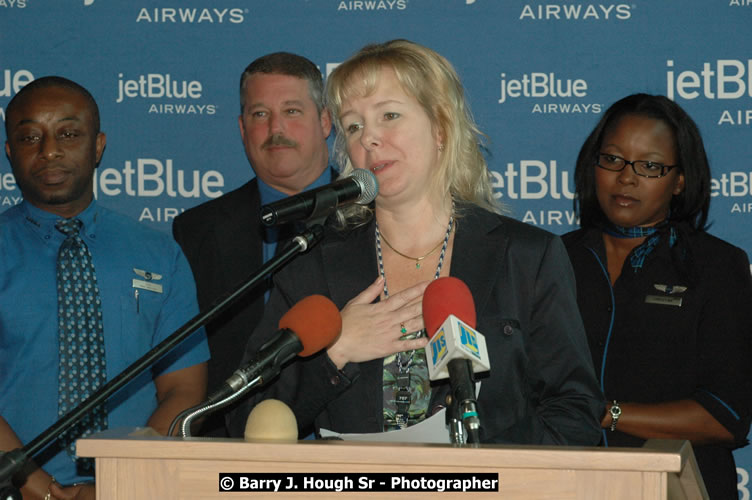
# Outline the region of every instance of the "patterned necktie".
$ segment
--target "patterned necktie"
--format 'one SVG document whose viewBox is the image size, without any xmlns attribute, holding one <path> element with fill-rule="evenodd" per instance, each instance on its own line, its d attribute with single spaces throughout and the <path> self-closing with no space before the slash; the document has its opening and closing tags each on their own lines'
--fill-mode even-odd
<svg viewBox="0 0 752 500">
<path fill-rule="evenodd" d="M 61 417 L 77 406 L 106 382 L 106 369 L 101 301 L 91 254 L 86 244 L 79 235 L 82 223 L 79 219 L 61 219 L 56 224 L 56 228 L 66 235 L 58 253 L 57 273 L 59 343 L 59 380 L 58 413 Z M 76 457 L 74 440 L 107 428 L 107 413 L 105 404 L 101 404 L 60 437 L 71 456 Z M 79 461 L 79 466 L 90 467 L 91 461 Z"/>
</svg>

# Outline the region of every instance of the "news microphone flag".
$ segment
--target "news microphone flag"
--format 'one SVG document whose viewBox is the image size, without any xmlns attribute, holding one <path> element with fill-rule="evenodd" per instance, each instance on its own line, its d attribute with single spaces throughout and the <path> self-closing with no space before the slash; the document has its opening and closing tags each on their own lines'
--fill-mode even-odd
<svg viewBox="0 0 752 500">
<path fill-rule="evenodd" d="M 440 326 L 429 342 L 428 359 L 429 379 L 434 380 L 449 378 L 448 363 L 454 359 L 465 359 L 472 362 L 473 373 L 487 371 L 491 368 L 484 336 L 451 313 Z"/>
</svg>

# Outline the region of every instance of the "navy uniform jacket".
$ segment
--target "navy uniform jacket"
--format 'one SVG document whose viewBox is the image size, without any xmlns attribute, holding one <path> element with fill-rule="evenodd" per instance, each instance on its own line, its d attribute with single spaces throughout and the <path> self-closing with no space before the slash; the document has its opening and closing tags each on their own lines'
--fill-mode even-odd
<svg viewBox="0 0 752 500">
<path fill-rule="evenodd" d="M 603 398 L 595 379 L 582 323 L 577 310 L 572 270 L 560 239 L 550 233 L 478 208 L 464 206 L 457 225 L 450 274 L 464 281 L 473 293 L 477 314 L 477 330 L 485 335 L 491 364 L 490 373 L 479 377 L 482 383 L 478 400 L 482 442 L 585 445 L 595 445 L 599 439 L 600 418 L 604 410 Z M 312 424 L 340 432 L 382 432 L 382 393 L 383 359 L 348 364 L 339 372 L 324 351 L 307 358 L 299 358 L 282 370 L 280 378 L 235 411 L 231 418 L 231 433 L 241 435 L 253 401 L 276 397 L 291 406 L 302 429 Z M 340 308 L 374 281 L 378 275 L 373 222 L 344 233 L 328 229 L 324 241 L 275 276 L 275 285 L 264 316 L 246 349 L 245 359 L 249 359 L 274 330 L 280 317 L 294 304 L 313 293 L 328 296 Z M 439 381 L 433 388 L 429 411 L 442 404 L 449 389 L 448 381 Z"/>
<path fill-rule="evenodd" d="M 608 400 L 649 403 L 693 398 L 731 432 L 735 440 L 733 445 L 695 446 L 694 451 L 711 498 L 736 498 L 736 473 L 731 449 L 745 443 L 750 423 L 752 364 L 752 281 L 747 256 L 742 250 L 706 233 L 695 231 L 685 224 L 676 226 L 678 237 L 676 245 L 671 249 L 666 236 L 645 260 L 643 268 L 635 273 L 628 260 L 612 290 L 606 268 L 605 249 L 600 231 L 595 229 L 574 231 L 563 237 L 575 271 L 578 300 L 595 366 Z M 644 440 L 620 432 L 604 431 L 608 446 L 642 446 Z"/>
</svg>

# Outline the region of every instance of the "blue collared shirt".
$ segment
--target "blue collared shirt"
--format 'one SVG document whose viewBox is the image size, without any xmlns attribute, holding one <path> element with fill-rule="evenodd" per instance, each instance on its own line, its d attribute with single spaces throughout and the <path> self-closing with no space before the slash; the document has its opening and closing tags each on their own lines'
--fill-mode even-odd
<svg viewBox="0 0 752 500">
<path fill-rule="evenodd" d="M 0 215 L 0 412 L 25 444 L 58 420 L 58 344 L 56 270 L 57 252 L 65 236 L 54 227 L 60 217 L 23 202 Z M 92 255 L 102 302 L 107 372 L 108 381 L 198 313 L 194 282 L 188 263 L 178 245 L 166 234 L 156 231 L 93 203 L 77 217 L 83 222 L 81 234 Z M 108 427 L 144 426 L 157 406 L 155 386 L 152 380 L 158 375 L 197 364 L 208 359 L 209 354 L 203 330 L 199 330 L 155 365 L 132 381 L 108 400 Z M 63 485 L 92 479 L 76 475 L 74 463 L 63 450 L 41 466 Z M 145 280 L 145 273 L 150 273 L 150 283 L 161 286 L 161 292 L 133 287 L 133 279 Z"/>
</svg>

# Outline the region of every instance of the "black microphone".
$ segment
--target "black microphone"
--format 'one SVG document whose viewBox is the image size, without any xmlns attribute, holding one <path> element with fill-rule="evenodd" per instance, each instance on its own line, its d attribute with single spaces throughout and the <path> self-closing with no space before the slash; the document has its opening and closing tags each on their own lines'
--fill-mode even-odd
<svg viewBox="0 0 752 500">
<path fill-rule="evenodd" d="M 316 219 L 330 215 L 339 207 L 353 203 L 364 205 L 373 201 L 378 193 L 378 183 L 373 173 L 365 169 L 355 169 L 350 176 L 318 188 L 285 198 L 279 201 L 261 207 L 261 218 L 264 225 L 271 226 L 290 222 Z"/>
<path fill-rule="evenodd" d="M 254 358 L 235 371 L 218 389 L 206 399 L 212 404 L 243 388 L 254 378 L 259 377 L 264 382 L 279 374 L 282 365 L 297 355 L 304 357 L 314 354 L 332 343 L 341 332 L 341 316 L 335 304 L 329 299 L 320 295 L 311 295 L 298 302 L 280 319 L 278 332 L 258 350 Z"/>
</svg>

